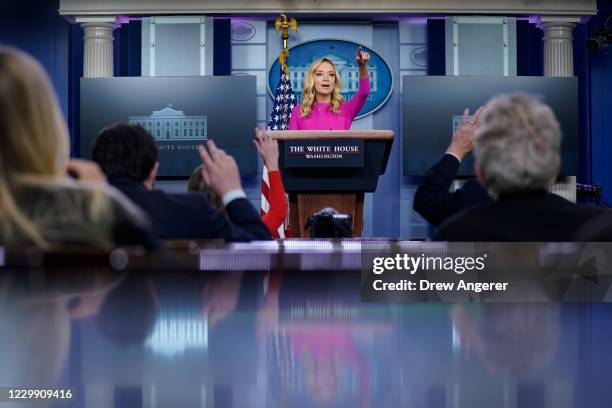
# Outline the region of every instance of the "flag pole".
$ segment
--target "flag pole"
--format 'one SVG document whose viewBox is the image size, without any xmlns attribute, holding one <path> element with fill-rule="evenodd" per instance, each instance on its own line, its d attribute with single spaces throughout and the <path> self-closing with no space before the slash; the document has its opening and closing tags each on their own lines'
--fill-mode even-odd
<svg viewBox="0 0 612 408">
<path fill-rule="evenodd" d="M 295 101 L 295 97 L 291 88 L 287 63 L 289 54 L 288 43 L 289 33 L 290 29 L 297 33 L 298 25 L 295 18 L 289 18 L 284 13 L 275 19 L 275 28 L 277 33 L 280 31 L 282 42 L 282 48 L 278 57 L 280 65 L 280 69 L 279 82 L 274 97 L 274 105 L 268 125 L 268 130 L 288 130 L 289 120 Z M 263 218 L 270 210 L 270 183 L 267 169 L 264 164 L 262 175 L 262 189 L 261 212 Z M 277 231 L 272 232 L 273 237 L 278 238 L 285 238 L 291 235 L 289 227 L 289 212 L 287 209 L 287 214 L 284 223 L 278 227 Z M 287 194 L 284 199 L 288 201 Z"/>
<path fill-rule="evenodd" d="M 275 28 L 277 32 L 281 31 L 282 44 L 282 48 L 278 58 L 282 69 L 285 74 L 288 75 L 288 71 L 287 60 L 289 55 L 288 44 L 289 32 L 289 28 L 296 32 L 298 31 L 298 25 L 296 19 L 292 17 L 288 19 L 286 14 L 282 13 L 275 20 Z"/>
</svg>

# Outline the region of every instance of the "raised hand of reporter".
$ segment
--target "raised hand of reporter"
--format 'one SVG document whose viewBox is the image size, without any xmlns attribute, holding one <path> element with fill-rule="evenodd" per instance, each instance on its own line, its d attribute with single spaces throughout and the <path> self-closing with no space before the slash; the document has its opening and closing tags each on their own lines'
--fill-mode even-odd
<svg viewBox="0 0 612 408">
<path fill-rule="evenodd" d="M 459 128 L 457 130 L 453 135 L 452 140 L 447 150 L 447 153 L 454 155 L 461 161 L 469 153 L 473 150 L 473 143 L 475 130 L 479 122 L 480 116 L 485 108 L 481 106 L 474 115 L 471 121 L 468 120 L 469 112 L 469 108 L 465 108 L 462 117 Z"/>
<path fill-rule="evenodd" d="M 91 161 L 79 159 L 71 159 L 67 164 L 66 168 L 66 172 L 69 176 L 79 180 L 103 183 L 108 182 L 104 174 L 100 168 L 97 163 Z"/>
<path fill-rule="evenodd" d="M 270 136 L 265 130 L 260 128 L 256 128 L 255 131 L 256 137 L 253 141 L 258 151 L 261 156 L 268 171 L 274 171 L 279 169 L 278 161 L 279 159 L 279 150 L 277 141 Z"/>
<path fill-rule="evenodd" d="M 219 196 L 223 196 L 230 191 L 242 189 L 238 167 L 236 162 L 233 157 L 229 155 L 223 150 L 218 148 L 212 139 L 207 141 L 208 150 L 202 145 L 199 146 L 199 153 L 203 163 L 202 174 L 205 181 Z"/>
</svg>

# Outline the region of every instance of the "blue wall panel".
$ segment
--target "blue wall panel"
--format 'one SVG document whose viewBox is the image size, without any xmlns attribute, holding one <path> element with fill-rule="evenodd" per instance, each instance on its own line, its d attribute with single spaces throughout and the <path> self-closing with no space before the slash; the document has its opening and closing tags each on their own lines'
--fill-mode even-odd
<svg viewBox="0 0 612 408">
<path fill-rule="evenodd" d="M 383 57 L 390 66 L 394 79 L 393 88 L 391 96 L 382 109 L 374 113 L 373 124 L 373 129 L 386 129 L 394 131 L 395 138 L 385 174 L 380 177 L 373 201 L 373 228 L 372 235 L 376 237 L 400 237 L 400 211 L 411 211 L 412 209 L 400 208 L 400 192 L 399 188 L 400 180 L 401 157 L 400 141 L 401 137 L 400 128 L 400 114 L 399 41 L 398 24 L 382 24 L 373 26 L 373 49 Z"/>
<path fill-rule="evenodd" d="M 517 37 L 516 41 L 517 55 L 517 76 L 543 76 L 543 44 L 542 40 L 543 34 L 542 30 L 535 25 L 526 20 L 516 20 L 516 33 Z"/>
<path fill-rule="evenodd" d="M 446 70 L 445 51 L 445 19 L 427 19 L 427 33 L 428 69 L 428 75 L 445 75 Z"/>
<path fill-rule="evenodd" d="M 590 94 L 591 156 L 590 169 L 592 176 L 592 183 L 603 185 L 603 202 L 612 203 L 612 136 L 610 131 L 612 125 L 612 56 L 609 48 L 607 53 L 602 52 L 589 55 L 588 60 L 590 77 L 587 82 Z M 588 22 L 588 28 L 589 35 L 597 30 L 607 15 L 612 12 L 612 4 L 606 1 L 598 1 L 599 14 Z"/>
<path fill-rule="evenodd" d="M 44 67 L 51 79 L 58 95 L 59 101 L 65 116 L 68 116 L 68 85 L 69 23 L 58 15 L 59 1 L 42 2 L 33 0 L 26 0 L 22 1 L 11 1 L 0 6 L 0 43 L 20 48 L 35 57 Z"/>
<path fill-rule="evenodd" d="M 227 18 L 228 19 L 217 19 L 213 20 L 213 31 L 214 29 L 213 38 L 214 46 L 213 53 L 213 75 L 231 75 L 232 62 L 231 57 L 231 19 Z"/>
<path fill-rule="evenodd" d="M 114 68 L 115 76 L 128 76 L 130 77 L 141 76 L 141 51 L 142 43 L 141 38 L 142 34 L 141 21 L 137 20 L 131 20 L 128 24 L 124 24 L 120 27 L 114 30 L 113 34 L 114 38 Z"/>
<path fill-rule="evenodd" d="M 588 35 L 588 26 L 584 25 L 580 25 L 575 28 L 573 45 L 574 57 L 574 74 L 578 78 L 579 116 L 579 171 L 577 175 L 577 182 L 591 184 L 592 180 L 591 168 L 590 164 L 592 151 L 591 146 L 590 117 L 590 91 L 588 86 L 589 74 L 589 59 L 588 51 L 585 45 Z"/>
<path fill-rule="evenodd" d="M 71 152 L 73 157 L 78 157 L 80 153 L 80 81 L 83 71 L 83 58 L 84 48 L 83 37 L 84 33 L 79 24 L 72 24 L 69 29 L 69 76 L 68 99 L 69 103 L 68 124 L 71 136 Z"/>
</svg>

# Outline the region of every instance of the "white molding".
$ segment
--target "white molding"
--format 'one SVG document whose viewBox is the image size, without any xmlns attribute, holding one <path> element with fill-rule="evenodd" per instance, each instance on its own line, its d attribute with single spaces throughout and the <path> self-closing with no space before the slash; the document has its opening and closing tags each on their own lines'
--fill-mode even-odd
<svg viewBox="0 0 612 408">
<path fill-rule="evenodd" d="M 419 0 L 380 0 L 375 2 L 347 0 L 324 1 L 316 0 L 289 1 L 285 0 L 176 0 L 172 1 L 162 0 L 60 0 L 59 14 L 64 15 L 118 15 L 200 14 L 236 13 L 247 14 L 268 14 L 275 15 L 282 11 L 288 13 L 349 13 L 353 14 L 374 13 L 397 13 L 460 14 L 540 15 L 597 15 L 597 0 L 589 0 L 507 0 L 501 1 L 479 0 L 433 0 L 429 1 Z"/>
<path fill-rule="evenodd" d="M 159 17 L 155 17 L 155 24 L 197 24 L 201 23 L 201 17 L 197 16 L 161 16 Z"/>
<path fill-rule="evenodd" d="M 77 16 L 75 20 L 76 23 L 104 23 L 117 24 L 118 20 L 117 16 L 112 15 L 114 16 Z"/>
<path fill-rule="evenodd" d="M 460 45 L 459 36 L 459 17 L 455 16 L 445 18 L 445 37 L 446 75 L 459 75 L 459 49 Z"/>
<path fill-rule="evenodd" d="M 458 29 L 459 23 L 458 18 L 453 18 L 452 20 L 453 38 L 452 36 L 453 56 L 453 68 L 452 75 L 459 75 L 459 44 L 460 46 Z"/>
<path fill-rule="evenodd" d="M 509 73 L 509 43 L 508 22 L 508 18 L 503 18 L 502 25 L 502 36 L 503 36 L 502 40 L 503 54 L 503 75 L 508 77 Z"/>
<path fill-rule="evenodd" d="M 212 47 L 212 42 L 209 43 L 210 46 L 207 46 L 207 38 L 206 40 L 207 26 L 210 25 L 206 23 L 206 19 L 203 17 L 197 20 L 200 25 L 200 75 L 203 76 L 207 74 L 206 69 L 206 50 Z M 212 24 L 212 21 L 209 23 Z"/>
<path fill-rule="evenodd" d="M 155 29 L 156 19 L 151 17 L 151 21 L 149 26 L 150 30 L 150 34 L 149 38 L 150 40 L 149 63 L 149 76 L 156 76 L 156 42 Z"/>
<path fill-rule="evenodd" d="M 541 16 L 538 20 L 540 24 L 545 23 L 576 23 L 576 24 L 581 22 L 581 18 L 578 16 L 560 16 L 556 15 L 558 16 Z"/>
<path fill-rule="evenodd" d="M 503 16 L 457 16 L 453 18 L 459 23 L 462 24 L 501 24 L 507 18 Z"/>
<path fill-rule="evenodd" d="M 212 17 L 202 17 L 205 22 L 205 42 L 207 45 L 205 48 L 205 60 L 204 69 L 205 75 L 213 75 L 214 71 L 214 21 Z"/>
</svg>

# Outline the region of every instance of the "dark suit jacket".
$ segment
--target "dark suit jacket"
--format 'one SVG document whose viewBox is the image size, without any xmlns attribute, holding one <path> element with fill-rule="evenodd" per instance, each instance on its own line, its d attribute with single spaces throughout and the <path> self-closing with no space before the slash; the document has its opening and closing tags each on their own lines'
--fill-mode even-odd
<svg viewBox="0 0 612 408">
<path fill-rule="evenodd" d="M 451 194 L 449 190 L 452 182 L 456 177 L 461 163 L 455 157 L 449 154 L 445 154 L 441 159 L 428 170 L 423 179 L 415 194 L 413 204 L 413 208 L 429 222 L 434 225 L 439 225 L 446 219 L 451 216 L 470 206 L 482 203 L 490 203 L 491 199 L 481 185 L 475 180 L 469 180 L 459 189 Z"/>
<path fill-rule="evenodd" d="M 516 241 L 531 242 L 570 242 L 575 240 L 577 231 L 588 221 L 606 211 L 596 207 L 582 206 L 572 203 L 557 195 L 543 191 L 536 191 L 502 196 L 497 202 L 471 207 L 451 218 L 442 225 L 434 236 L 434 240 L 445 241 L 504 242 Z"/>
<path fill-rule="evenodd" d="M 118 189 L 143 210 L 149 216 L 155 233 L 160 239 L 223 239 L 227 241 L 244 241 L 272 239 L 259 215 L 247 199 L 241 198 L 233 200 L 226 208 L 228 216 L 210 206 L 204 194 L 195 192 L 172 194 L 157 190 L 151 191 L 145 188 L 141 182 L 124 179 L 116 179 L 109 182 Z"/>
</svg>

